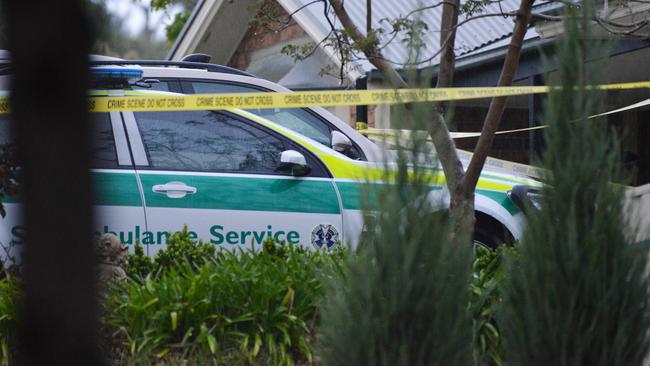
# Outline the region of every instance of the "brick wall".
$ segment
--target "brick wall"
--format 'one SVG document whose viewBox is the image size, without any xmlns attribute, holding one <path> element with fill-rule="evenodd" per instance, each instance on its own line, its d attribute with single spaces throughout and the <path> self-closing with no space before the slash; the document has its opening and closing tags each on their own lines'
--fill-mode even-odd
<svg viewBox="0 0 650 366">
<path fill-rule="evenodd" d="M 251 60 L 250 56 L 252 52 L 263 49 L 298 38 L 303 37 L 307 35 L 303 29 L 292 19 L 290 19 L 288 15 L 281 6 L 274 2 L 269 4 L 261 9 L 256 18 L 267 21 L 270 19 L 265 15 L 271 14 L 272 19 L 277 19 L 277 21 L 269 21 L 268 24 L 258 25 L 251 25 L 248 29 L 242 41 L 228 63 L 228 66 L 234 67 L 243 70 L 247 69 Z M 273 9 L 268 9 L 269 5 Z"/>
<path fill-rule="evenodd" d="M 368 121 L 365 122 L 367 122 L 369 127 L 375 127 L 375 113 L 377 106 L 375 105 L 372 105 L 368 106 Z M 357 122 L 356 111 L 356 107 L 352 106 L 350 109 L 350 115 L 349 124 L 354 127 L 358 121 Z"/>
</svg>

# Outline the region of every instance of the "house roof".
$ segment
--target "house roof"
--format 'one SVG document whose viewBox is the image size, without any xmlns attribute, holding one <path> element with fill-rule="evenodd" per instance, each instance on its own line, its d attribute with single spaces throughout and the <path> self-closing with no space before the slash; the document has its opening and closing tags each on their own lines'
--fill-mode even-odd
<svg viewBox="0 0 650 366">
<path fill-rule="evenodd" d="M 212 54 L 216 63 L 227 63 L 248 28 L 248 19 L 252 18 L 254 0 L 240 0 L 236 3 L 228 0 L 199 0 L 190 18 L 181 32 L 168 54 L 168 59 L 179 59 L 186 54 L 199 51 Z M 439 32 L 442 6 L 415 12 L 412 11 L 422 7 L 422 0 L 372 0 L 373 29 L 380 27 L 385 29 L 384 37 L 388 39 L 391 29 L 390 23 L 382 19 L 393 19 L 410 15 L 409 19 L 420 19 L 428 25 L 428 31 L 424 32 L 423 39 L 425 46 L 418 60 L 418 68 L 438 65 L 438 57 L 431 57 L 439 48 Z M 469 59 L 478 53 L 507 46 L 508 40 L 513 28 L 513 19 L 496 16 L 475 19 L 463 23 L 458 29 L 456 37 L 456 54 L 460 61 L 465 56 Z M 313 40 L 318 43 L 327 37 L 331 29 L 328 21 L 324 16 L 324 3 L 308 0 L 276 0 L 284 8 Z M 406 35 L 401 34 L 382 50 L 387 59 L 395 62 L 397 67 L 404 64 L 409 58 L 408 46 L 402 41 Z M 347 0 L 344 5 L 359 30 L 365 33 L 366 6 L 363 0 Z M 484 13 L 493 13 L 515 11 L 519 5 L 519 0 L 504 0 L 485 5 Z M 367 60 L 359 59 L 352 63 L 348 76 L 351 81 L 375 69 Z M 321 47 L 327 57 L 340 66 L 340 62 L 337 52 L 330 47 Z M 342 25 L 330 8 L 328 16 L 336 28 Z M 530 27 L 524 40 L 539 38 L 534 29 Z M 461 15 L 458 22 L 463 22 L 468 15 Z"/>
<path fill-rule="evenodd" d="M 423 7 L 421 0 L 372 0 L 372 22 L 373 28 L 384 28 L 384 39 L 389 38 L 392 27 L 385 19 L 393 19 L 408 16 L 412 19 L 420 19 L 428 25 L 428 30 L 423 35 L 423 42 L 425 46 L 417 60 L 422 61 L 416 65 L 422 67 L 438 65 L 439 57 L 430 57 L 438 51 L 440 34 L 442 6 L 436 7 L 420 11 L 412 12 Z M 502 40 L 509 38 L 512 32 L 514 24 L 511 17 L 494 16 L 474 19 L 462 24 L 458 29 L 456 36 L 456 55 L 460 57 L 493 44 L 503 44 Z M 331 28 L 327 20 L 324 16 L 324 3 L 307 4 L 314 2 L 310 0 L 278 0 L 288 13 L 296 13 L 292 16 L 317 43 L 328 36 Z M 402 65 L 409 60 L 409 52 L 408 45 L 403 41 L 405 34 L 399 34 L 394 41 L 388 44 L 382 51 L 386 59 L 394 61 L 397 66 Z M 366 8 L 365 1 L 345 1 L 345 8 L 359 30 L 365 34 Z M 502 0 L 504 1 L 487 4 L 482 14 L 516 11 L 519 6 L 519 0 Z M 357 71 L 361 73 L 370 71 L 375 68 L 366 60 L 360 60 L 355 63 Z M 330 8 L 328 15 L 335 27 L 340 27 L 341 23 Z M 538 38 L 533 28 L 529 29 L 525 39 Z M 328 50 L 331 57 L 338 61 L 338 56 L 334 50 Z M 459 17 L 459 23 L 468 18 L 466 14 Z"/>
<path fill-rule="evenodd" d="M 188 54 L 199 52 L 210 54 L 213 58 L 214 63 L 226 64 L 241 42 L 248 28 L 250 19 L 254 16 L 256 0 L 198 0 L 193 11 L 167 55 L 167 60 L 179 60 Z"/>
</svg>

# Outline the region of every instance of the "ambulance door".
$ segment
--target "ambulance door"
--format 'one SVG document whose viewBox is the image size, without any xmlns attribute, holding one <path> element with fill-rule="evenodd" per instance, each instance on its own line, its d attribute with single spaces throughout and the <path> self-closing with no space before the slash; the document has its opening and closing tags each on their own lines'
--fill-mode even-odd
<svg viewBox="0 0 650 366">
<path fill-rule="evenodd" d="M 91 173 L 93 181 L 94 193 L 93 201 L 95 212 L 95 234 L 113 233 L 118 236 L 123 243 L 132 246 L 136 241 L 140 232 L 146 231 L 145 215 L 141 192 L 130 151 L 122 115 L 117 112 L 109 113 L 91 113 L 92 153 Z"/>
<path fill-rule="evenodd" d="M 286 137 L 255 122 L 226 111 L 176 111 L 172 112 L 143 112 L 125 116 L 132 142 L 137 132 L 143 143 L 131 145 L 144 194 L 149 231 L 141 238 L 152 253 L 165 245 L 168 233 L 180 230 L 187 224 L 192 236 L 225 248 L 257 248 L 268 238 L 292 244 L 323 246 L 333 246 L 342 236 L 341 212 L 338 197 L 332 180 L 324 165 L 311 153 Z M 294 176 L 279 169 L 281 152 L 293 149 L 303 154 L 311 171 L 302 176 Z"/>
<path fill-rule="evenodd" d="M 93 205 L 95 216 L 94 230 L 96 234 L 112 233 L 118 236 L 122 242 L 130 245 L 134 243 L 135 233 L 139 230 L 145 230 L 144 210 L 141 197 L 141 193 L 130 154 L 122 119 L 119 113 L 90 113 L 91 162 L 91 174 L 94 188 Z M 0 241 L 3 245 L 12 244 L 16 249 L 23 243 L 25 236 L 25 225 L 20 221 L 22 205 L 19 197 L 10 196 L 3 199 L 3 204 L 6 210 L 6 216 L 0 220 Z M 0 144 L 12 143 L 9 135 L 8 116 L 0 116 Z"/>
</svg>

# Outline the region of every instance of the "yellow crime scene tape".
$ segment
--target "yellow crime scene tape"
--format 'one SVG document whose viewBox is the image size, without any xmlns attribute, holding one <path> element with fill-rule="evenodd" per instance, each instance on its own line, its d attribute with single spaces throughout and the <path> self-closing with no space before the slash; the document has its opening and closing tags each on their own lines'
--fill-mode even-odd
<svg viewBox="0 0 650 366">
<path fill-rule="evenodd" d="M 368 138 L 385 143 L 396 145 L 401 138 L 409 138 L 412 133 L 426 134 L 428 142 L 432 143 L 427 131 L 422 131 L 390 129 L 378 129 L 368 127 L 367 123 L 357 122 L 356 129 Z M 490 157 L 486 159 L 485 165 L 494 168 L 509 172 L 528 176 L 536 178 L 541 178 L 541 170 L 533 166 L 527 165 Z M 635 109 L 650 105 L 650 98 L 621 108 L 619 108 L 587 117 L 591 119 Z M 522 132 L 543 129 L 548 127 L 548 125 L 541 125 L 532 127 L 498 131 L 494 134 L 506 134 Z M 482 132 L 449 132 L 452 138 L 457 139 L 479 137 Z M 473 154 L 470 152 L 458 149 L 457 151 L 460 158 L 470 160 Z"/>
<path fill-rule="evenodd" d="M 285 108 L 297 108 L 318 106 L 325 107 L 408 103 L 464 100 L 546 93 L 555 88 L 547 86 L 513 86 L 509 87 L 484 87 L 400 89 L 355 90 L 333 91 L 270 92 L 182 95 L 89 97 L 89 112 L 108 112 L 131 111 L 141 112 L 152 111 L 165 111 L 214 110 L 238 108 L 242 109 Z M 618 90 L 650 88 L 650 81 L 598 85 L 591 88 L 601 90 Z M 3 96 L 0 100 L 0 113 L 7 113 L 9 109 L 8 99 Z"/>
<path fill-rule="evenodd" d="M 409 130 L 383 129 L 369 128 L 367 123 L 357 122 L 356 130 L 367 136 L 390 138 L 395 138 L 404 133 L 408 133 Z M 627 106 L 587 117 L 588 119 L 592 119 L 639 108 L 650 105 L 650 98 Z M 531 127 L 507 130 L 503 130 L 495 132 L 496 135 L 516 133 L 537 130 L 547 128 L 549 125 L 539 125 Z M 470 138 L 480 137 L 481 132 L 450 132 L 451 137 L 455 139 Z M 399 134 L 395 131 L 401 131 Z"/>
<path fill-rule="evenodd" d="M 298 108 L 315 106 L 326 107 L 427 102 L 463 100 L 545 93 L 549 92 L 553 88 L 548 86 L 533 86 L 519 87 L 508 87 L 435 88 L 419 89 L 346 90 L 342 91 L 312 91 L 273 93 L 265 92 L 226 94 L 208 94 L 176 96 L 94 97 L 89 100 L 89 110 L 95 112 L 142 111 L 172 111 L 216 109 Z M 599 90 L 622 90 L 629 89 L 650 88 L 650 81 L 599 85 L 592 87 Z"/>
<path fill-rule="evenodd" d="M 233 93 L 215 94 L 136 96 L 131 95 L 121 96 L 89 97 L 88 104 L 90 112 L 109 112 L 132 111 L 136 112 L 209 110 L 282 108 L 325 107 L 411 103 L 466 100 L 547 93 L 558 87 L 544 86 L 511 86 L 505 87 L 424 88 L 420 89 L 385 89 L 363 90 L 325 91 Z M 539 171 L 534 167 L 493 158 L 488 158 L 486 165 L 539 178 Z M 599 90 L 621 90 L 650 88 L 650 81 L 596 85 L 589 88 Z M 590 117 L 592 118 L 650 105 L 650 99 L 629 106 Z M 9 98 L 3 95 L 0 99 L 0 114 L 10 113 Z M 480 136 L 481 132 L 452 132 L 452 138 L 464 138 Z M 392 137 L 387 131 L 367 129 L 362 133 L 372 136 Z M 495 132 L 501 134 L 528 131 L 548 127 L 543 125 L 527 128 Z M 471 153 L 459 150 L 462 159 L 471 157 Z"/>
<path fill-rule="evenodd" d="M 413 134 L 419 134 L 422 138 L 426 134 L 427 143 L 432 144 L 431 138 L 428 135 L 428 131 L 414 130 L 382 129 L 367 128 L 365 123 L 357 123 L 357 130 L 370 139 L 378 143 L 382 143 L 389 148 L 394 148 L 405 145 L 400 140 L 409 140 Z M 491 157 L 486 158 L 485 165 L 505 172 L 527 176 L 535 178 L 541 178 L 542 174 L 540 169 L 533 166 L 504 160 Z M 473 153 L 468 151 L 457 149 L 458 156 L 462 159 L 471 160 Z M 458 133 L 451 133 L 453 135 Z"/>
</svg>

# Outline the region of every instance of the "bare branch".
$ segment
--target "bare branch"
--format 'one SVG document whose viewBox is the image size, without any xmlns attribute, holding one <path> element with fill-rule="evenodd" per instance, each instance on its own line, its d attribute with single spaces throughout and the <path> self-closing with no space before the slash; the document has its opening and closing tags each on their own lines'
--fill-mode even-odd
<svg viewBox="0 0 650 366">
<path fill-rule="evenodd" d="M 599 17 L 595 17 L 595 21 L 604 29 L 610 34 L 619 35 L 625 35 L 627 36 L 632 35 L 650 23 L 646 20 L 637 23 L 633 28 L 624 31 L 622 30 L 617 30 L 611 27 L 609 23 L 605 20 Z"/>
<path fill-rule="evenodd" d="M 469 164 L 462 183 L 465 193 L 472 196 L 494 138 L 496 132 L 499 126 L 502 115 L 505 108 L 507 97 L 494 97 L 491 102 L 483 126 L 482 131 Z M 512 84 L 518 67 L 524 37 L 527 31 L 531 16 L 531 12 L 532 6 L 535 0 L 522 0 L 519 10 L 517 12 L 517 19 L 497 86 L 508 86 Z"/>
<path fill-rule="evenodd" d="M 361 45 L 365 45 L 367 49 L 363 51 L 374 66 L 385 75 L 390 82 L 399 87 L 408 87 L 407 84 L 395 69 L 386 62 L 381 52 L 375 44 L 368 44 L 367 39 L 359 30 L 354 23 L 347 12 L 344 8 L 341 0 L 328 0 L 339 20 L 343 26 L 347 31 L 354 42 Z"/>
<path fill-rule="evenodd" d="M 649 23 L 647 19 L 632 23 L 622 23 L 613 21 L 599 16 L 595 16 L 594 18 L 597 22 L 601 22 L 605 24 L 620 28 L 641 28 Z"/>
<path fill-rule="evenodd" d="M 421 7 L 413 10 L 408 13 L 404 16 L 404 18 L 408 18 L 412 15 L 418 12 L 421 12 L 427 10 L 433 9 L 446 4 L 458 8 L 459 6 L 460 5 L 455 2 L 451 1 L 441 1 L 433 5 Z"/>
<path fill-rule="evenodd" d="M 456 191 L 464 173 L 463 168 L 457 153 L 454 140 L 452 138 L 444 118 L 445 108 L 445 103 L 437 103 L 434 107 L 434 114 L 430 128 L 430 134 L 437 152 L 451 192 Z M 436 87 L 440 88 L 453 86 L 453 75 L 455 64 L 455 55 L 454 48 L 460 2 L 460 0 L 454 0 L 454 4 L 448 4 L 443 7 L 441 18 L 440 51 L 442 54 L 438 71 Z"/>
<path fill-rule="evenodd" d="M 313 0 L 313 1 L 306 3 L 290 13 L 279 17 L 274 16 L 263 10 L 264 6 L 261 6 L 259 12 L 267 19 L 271 22 L 280 24 L 278 27 L 273 27 L 268 26 L 266 27 L 269 31 L 278 32 L 285 29 L 294 24 L 292 17 L 297 13 L 311 5 L 318 3 L 324 3 L 325 0 Z M 286 20 L 281 20 L 282 16 L 286 18 Z"/>
<path fill-rule="evenodd" d="M 338 32 L 334 31 L 333 33 L 339 45 L 338 49 L 339 53 L 340 61 L 340 66 L 339 75 L 341 81 L 344 77 L 344 68 L 346 61 L 344 56 L 343 49 L 340 45 L 342 41 Z M 324 16 L 333 31 L 335 27 L 332 21 L 329 17 L 328 10 L 326 1 L 324 4 L 324 8 L 323 10 Z"/>
</svg>

